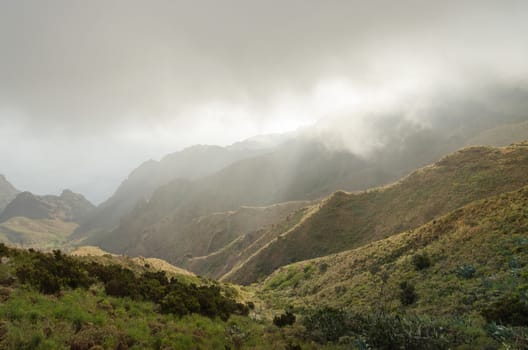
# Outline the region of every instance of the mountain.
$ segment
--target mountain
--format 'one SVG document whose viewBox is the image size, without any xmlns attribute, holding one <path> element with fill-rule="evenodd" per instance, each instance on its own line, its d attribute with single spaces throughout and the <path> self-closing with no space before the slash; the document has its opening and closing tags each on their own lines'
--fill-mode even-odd
<svg viewBox="0 0 528 350">
<path fill-rule="evenodd" d="M 473 201 L 516 189 L 528 183 L 528 141 L 503 148 L 475 147 L 463 149 L 442 159 L 433 165 L 418 170 L 392 185 L 357 193 L 336 192 L 321 203 L 314 213 L 287 232 L 281 235 L 222 277 L 222 279 L 245 284 L 254 282 L 267 276 L 277 268 L 293 262 L 322 256 L 358 247 L 403 231 L 416 228 L 435 218 Z"/>
<path fill-rule="evenodd" d="M 13 185 L 9 183 L 5 177 L 5 176 L 0 174 L 0 213 L 4 210 L 8 203 L 12 201 L 16 196 L 19 192 Z"/>
<path fill-rule="evenodd" d="M 94 209 L 93 205 L 81 195 L 65 189 L 60 196 L 38 196 L 28 192 L 19 193 L 7 206 L 0 216 L 0 241 L 14 245 L 44 249 L 60 247 L 77 227 L 79 222 Z"/>
<path fill-rule="evenodd" d="M 256 146 L 252 143 L 250 148 L 240 145 L 232 149 L 216 146 L 207 146 L 199 145 L 190 147 L 178 152 L 167 155 L 160 161 L 151 160 L 144 163 L 134 170 L 110 198 L 100 205 L 82 221 L 80 227 L 76 230 L 75 237 L 80 238 L 101 231 L 111 230 L 119 224 L 120 219 L 134 209 L 138 201 L 149 199 L 155 190 L 175 179 L 197 179 L 215 172 L 239 160 L 265 152 L 265 148 Z"/>
<path fill-rule="evenodd" d="M 522 313 L 522 303 L 514 307 L 514 297 L 525 290 L 528 256 L 528 185 L 512 192 L 500 194 L 470 203 L 419 227 L 355 249 L 282 267 L 267 278 L 259 286 L 259 294 L 271 306 L 280 310 L 285 304 L 305 308 L 313 305 L 352 309 L 364 312 L 379 310 L 386 312 L 403 312 L 430 317 L 487 317 L 506 325 L 516 321 L 510 318 L 514 310 L 506 311 L 512 306 Z M 407 304 L 402 303 L 402 282 L 413 286 L 415 300 Z"/>
<path fill-rule="evenodd" d="M 65 189 L 60 196 L 47 195 L 45 196 L 38 196 L 28 192 L 24 192 L 20 193 L 8 204 L 3 212 L 0 216 L 0 223 L 15 217 L 24 217 L 30 219 L 56 219 L 68 222 L 79 222 L 94 209 L 93 205 L 81 195 Z"/>
<path fill-rule="evenodd" d="M 128 215 L 123 217 L 118 228 L 109 234 L 98 237 L 99 241 L 89 240 L 90 244 L 100 245 L 105 250 L 132 255 L 158 256 L 174 263 L 184 254 L 177 246 L 195 237 L 186 228 L 197 218 L 215 213 L 237 210 L 241 206 L 267 206 L 277 203 L 292 201 L 312 200 L 330 193 L 337 188 L 346 188 L 352 190 L 369 187 L 393 176 L 386 174 L 362 159 L 348 152 L 331 151 L 316 143 L 302 143 L 294 142 L 280 146 L 272 152 L 236 162 L 209 176 L 194 181 L 178 179 L 158 189 L 149 200 L 141 203 Z"/>
</svg>

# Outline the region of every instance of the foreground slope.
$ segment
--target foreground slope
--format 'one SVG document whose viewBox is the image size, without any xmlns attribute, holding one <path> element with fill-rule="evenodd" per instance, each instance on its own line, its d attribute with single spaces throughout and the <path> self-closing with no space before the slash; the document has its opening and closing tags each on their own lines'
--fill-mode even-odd
<svg viewBox="0 0 528 350">
<path fill-rule="evenodd" d="M 56 251 L 50 254 L 8 248 L 0 243 L 0 349 L 72 349 L 76 350 L 117 349 L 298 349 L 297 344 L 306 342 L 286 334 L 256 314 L 257 310 L 249 311 L 255 304 L 247 302 L 247 293 L 233 286 L 174 272 L 166 273 L 142 262 L 123 259 L 108 255 L 102 256 L 106 261 L 99 260 L 101 251 L 91 248 L 85 248 L 76 253 L 83 254 L 90 253 L 98 256 L 71 257 Z M 306 344 L 305 349 L 315 349 L 316 346 Z"/>
<path fill-rule="evenodd" d="M 502 148 L 474 147 L 464 149 L 442 159 L 433 165 L 416 171 L 395 184 L 385 187 L 358 193 L 337 192 L 324 201 L 320 209 L 301 225 L 266 246 L 236 269 L 225 275 L 222 279 L 245 284 L 254 282 L 266 276 L 279 267 L 294 262 L 335 253 L 360 246 L 421 225 L 450 211 L 476 200 L 518 188 L 528 183 L 528 143 L 525 142 Z"/>
<path fill-rule="evenodd" d="M 503 314 L 491 313 L 495 307 L 504 306 L 526 291 L 526 284 L 528 273 L 528 185 L 515 191 L 477 201 L 417 228 L 356 249 L 325 257 L 301 262 L 280 268 L 261 284 L 261 294 L 274 308 L 290 304 L 302 307 L 327 305 L 363 311 L 385 308 L 386 312 L 397 312 L 403 308 L 407 312 L 437 317 L 468 315 L 489 317 L 498 322 L 517 325 L 512 316 L 516 310 L 503 310 Z M 416 297 L 411 303 L 403 304 L 401 297 L 401 282 L 414 286 Z M 514 308 L 528 316 L 521 303 Z"/>
</svg>

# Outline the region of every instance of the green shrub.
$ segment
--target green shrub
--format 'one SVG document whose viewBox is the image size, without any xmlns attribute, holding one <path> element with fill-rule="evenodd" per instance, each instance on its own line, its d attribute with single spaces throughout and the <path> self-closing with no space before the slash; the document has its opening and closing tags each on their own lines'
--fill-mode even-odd
<svg viewBox="0 0 528 350">
<path fill-rule="evenodd" d="M 458 267 L 456 272 L 459 277 L 467 279 L 474 277 L 476 270 L 474 266 L 467 264 L 465 264 Z"/>
<path fill-rule="evenodd" d="M 320 343 L 325 343 L 329 341 L 334 342 L 346 335 L 350 330 L 348 322 L 349 318 L 347 312 L 341 310 L 328 307 L 322 307 L 324 308 L 317 309 L 310 312 L 303 318 L 303 324 L 306 328 L 311 338 Z"/>
<path fill-rule="evenodd" d="M 328 267 L 329 267 L 327 263 L 321 263 L 319 266 L 319 270 L 321 273 L 325 273 L 327 271 Z"/>
<path fill-rule="evenodd" d="M 528 303 L 522 300 L 516 295 L 510 295 L 502 298 L 483 310 L 482 314 L 488 322 L 494 322 L 514 326 L 524 326 L 528 325 Z"/>
<path fill-rule="evenodd" d="M 291 310 L 286 310 L 284 314 L 278 315 L 273 318 L 273 324 L 280 328 L 285 327 L 285 326 L 294 324 L 296 320 L 296 317 Z"/>
<path fill-rule="evenodd" d="M 409 281 L 405 281 L 401 283 L 400 284 L 400 300 L 403 306 L 404 305 L 410 305 L 414 303 L 418 298 L 417 294 L 416 294 L 414 285 L 408 282 Z"/>
<path fill-rule="evenodd" d="M 389 350 L 404 349 L 414 350 L 431 349 L 447 349 L 451 342 L 447 338 L 448 332 L 444 327 L 427 319 L 412 317 L 400 314 L 392 315 L 382 313 L 360 314 L 327 307 L 311 311 L 302 320 L 310 338 L 320 343 L 335 342 L 342 344 L 352 344 L 361 349 L 385 349 Z"/>
<path fill-rule="evenodd" d="M 414 266 L 417 271 L 423 270 L 431 266 L 431 261 L 429 257 L 426 253 L 422 253 L 424 254 L 417 254 L 413 255 L 412 260 L 412 262 Z"/>
</svg>

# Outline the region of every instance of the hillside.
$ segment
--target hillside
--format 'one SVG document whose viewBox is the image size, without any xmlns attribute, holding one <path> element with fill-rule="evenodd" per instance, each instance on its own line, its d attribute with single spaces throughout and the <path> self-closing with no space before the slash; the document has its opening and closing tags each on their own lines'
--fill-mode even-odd
<svg viewBox="0 0 528 350">
<path fill-rule="evenodd" d="M 56 251 L 51 254 L 12 249 L 0 244 L 0 320 L 0 348 L 5 349 L 168 349 L 224 349 L 232 348 L 271 349 L 286 348 L 294 339 L 285 339 L 282 332 L 268 321 L 257 321 L 249 317 L 250 310 L 244 293 L 235 287 L 174 272 L 169 274 L 162 270 L 105 254 L 105 263 L 94 260 L 90 256 L 72 257 Z M 95 249 L 86 248 L 77 253 L 101 253 Z"/>
<path fill-rule="evenodd" d="M 303 223 L 291 231 L 275 240 L 245 262 L 237 269 L 222 277 L 222 279 L 244 284 L 254 282 L 266 276 L 279 267 L 294 262 L 335 253 L 360 246 L 406 230 L 416 228 L 435 218 L 473 201 L 515 189 L 528 183 L 528 142 L 501 148 L 475 147 L 464 149 L 442 159 L 435 164 L 416 171 L 392 185 L 358 193 L 337 192 L 324 201 L 319 210 Z"/>
<path fill-rule="evenodd" d="M 268 244 L 282 234 L 293 228 L 312 214 L 317 206 L 317 204 L 308 205 L 308 202 L 293 202 L 295 203 L 302 204 L 302 208 L 289 212 L 287 216 L 280 219 L 276 217 L 274 223 L 260 228 L 256 227 L 247 231 L 220 249 L 207 255 L 202 256 L 183 258 L 178 264 L 198 274 L 217 279 L 221 277 L 245 261 L 263 247 Z M 280 208 L 285 204 L 269 207 L 275 209 Z"/>
<path fill-rule="evenodd" d="M 194 277 L 195 275 L 189 271 L 177 267 L 170 264 L 163 260 L 154 258 L 134 257 L 135 258 L 108 253 L 97 247 L 89 246 L 83 246 L 77 248 L 69 253 L 71 255 L 77 257 L 82 261 L 88 261 L 106 265 L 112 264 L 121 266 L 139 273 L 150 271 L 164 271 L 170 276 L 189 276 Z M 200 280 L 197 278 L 191 280 L 196 283 Z"/>
<path fill-rule="evenodd" d="M 5 176 L 0 174 L 0 213 L 2 212 L 7 205 L 8 204 L 14 199 L 19 192 L 13 185 L 9 183 L 5 177 Z"/>
<path fill-rule="evenodd" d="M 403 312 L 431 317 L 455 317 L 464 315 L 475 318 L 481 313 L 502 303 L 506 309 L 507 300 L 526 290 L 526 278 L 528 271 L 528 185 L 518 190 L 477 201 L 415 229 L 345 252 L 281 267 L 259 285 L 261 295 L 273 308 L 281 308 L 285 305 L 295 305 L 302 308 L 308 308 L 313 305 L 352 309 L 361 312 L 382 308 L 387 312 Z M 400 297 L 402 281 L 414 286 L 416 299 L 408 305 L 402 304 Z M 511 324 L 504 313 L 502 323 Z"/>
</svg>

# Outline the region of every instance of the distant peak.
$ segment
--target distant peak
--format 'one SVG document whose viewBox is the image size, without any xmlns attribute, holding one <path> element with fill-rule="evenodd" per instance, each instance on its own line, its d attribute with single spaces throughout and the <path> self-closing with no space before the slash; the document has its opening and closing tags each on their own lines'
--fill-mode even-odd
<svg viewBox="0 0 528 350">
<path fill-rule="evenodd" d="M 75 195 L 75 193 L 69 189 L 64 189 L 61 194 L 60 196 L 62 197 L 65 196 Z"/>
</svg>

